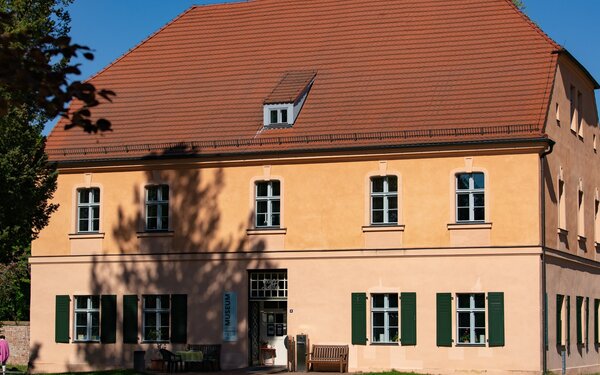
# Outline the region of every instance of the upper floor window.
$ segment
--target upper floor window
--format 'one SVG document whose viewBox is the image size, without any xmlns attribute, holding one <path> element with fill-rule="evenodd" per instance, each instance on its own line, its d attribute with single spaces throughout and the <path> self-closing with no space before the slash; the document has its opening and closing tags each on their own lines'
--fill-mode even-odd
<svg viewBox="0 0 600 375">
<path fill-rule="evenodd" d="M 485 179 L 483 173 L 462 173 L 456 175 L 456 218 L 457 222 L 481 222 L 485 221 Z"/>
<path fill-rule="evenodd" d="M 143 295 L 143 341 L 160 342 L 165 342 L 169 341 L 170 317 L 170 295 Z"/>
<path fill-rule="evenodd" d="M 371 178 L 371 224 L 398 224 L 398 181 L 396 176 L 385 176 L 383 177 L 375 177 Z"/>
<path fill-rule="evenodd" d="M 392 293 L 390 294 L 373 294 L 371 299 L 372 301 L 371 311 L 372 315 L 372 343 L 387 343 L 396 342 L 399 340 L 398 319 L 398 294 Z"/>
<path fill-rule="evenodd" d="M 75 341 L 91 341 L 96 342 L 100 341 L 100 305 L 99 296 L 75 296 L 75 304 L 74 308 L 75 322 Z"/>
<path fill-rule="evenodd" d="M 100 210 L 100 188 L 85 188 L 83 189 L 78 189 L 77 193 L 77 214 L 78 218 L 77 223 L 77 231 L 82 233 L 89 232 L 99 232 Z"/>
<path fill-rule="evenodd" d="M 275 180 L 273 181 L 260 181 L 255 184 L 255 193 L 256 205 L 255 209 L 256 215 L 256 227 L 279 227 L 280 223 L 280 181 Z"/>
<path fill-rule="evenodd" d="M 277 108 L 271 109 L 269 110 L 270 116 L 270 124 L 287 124 L 288 122 L 288 111 L 287 107 L 285 108 Z"/>
<path fill-rule="evenodd" d="M 485 334 L 486 330 L 485 323 L 485 293 L 474 293 L 472 294 L 457 294 L 457 335 L 459 344 L 485 344 Z"/>
<path fill-rule="evenodd" d="M 153 230 L 168 230 L 169 226 L 169 189 L 168 185 L 155 185 L 146 187 L 146 200 L 145 204 L 146 222 L 146 230 L 152 231 Z"/>
<path fill-rule="evenodd" d="M 566 231 L 566 213 L 565 190 L 565 184 L 564 180 L 560 179 L 558 181 L 558 228 Z"/>
</svg>

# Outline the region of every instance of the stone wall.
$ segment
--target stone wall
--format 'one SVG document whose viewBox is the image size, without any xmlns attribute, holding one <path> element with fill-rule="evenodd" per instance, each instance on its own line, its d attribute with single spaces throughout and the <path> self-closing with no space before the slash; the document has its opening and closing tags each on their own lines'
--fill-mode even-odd
<svg viewBox="0 0 600 375">
<path fill-rule="evenodd" d="M 30 348 L 30 329 L 29 322 L 20 322 L 4 321 L 0 323 L 0 334 L 4 334 L 8 342 L 10 349 L 10 357 L 8 363 L 9 365 L 13 365 L 17 364 L 26 366 L 29 360 Z"/>
</svg>

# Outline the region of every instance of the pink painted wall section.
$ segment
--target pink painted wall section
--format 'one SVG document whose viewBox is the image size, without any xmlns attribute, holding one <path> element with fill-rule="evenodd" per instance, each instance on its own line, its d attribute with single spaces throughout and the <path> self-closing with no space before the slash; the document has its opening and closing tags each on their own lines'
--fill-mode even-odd
<svg viewBox="0 0 600 375">
<path fill-rule="evenodd" d="M 183 293 L 188 295 L 188 343 L 221 343 L 222 295 L 223 291 L 235 291 L 238 295 L 238 343 L 223 343 L 222 366 L 227 369 L 242 367 L 248 364 L 247 271 L 257 269 L 286 269 L 288 276 L 288 310 L 288 334 L 308 333 L 312 344 L 351 344 L 351 292 L 390 293 L 415 292 L 417 296 L 417 346 L 350 345 L 350 371 L 394 368 L 433 372 L 445 369 L 467 370 L 536 371 L 540 369 L 540 325 L 531 323 L 538 321 L 541 313 L 538 287 L 540 278 L 539 248 L 527 248 L 477 249 L 454 251 L 434 249 L 410 250 L 375 250 L 273 254 L 235 255 L 174 255 L 161 257 L 133 256 L 69 258 L 40 258 L 32 262 L 32 275 L 35 286 L 32 297 L 32 347 L 36 348 L 38 356 L 34 364 L 36 372 L 81 371 L 93 368 L 132 367 L 132 350 L 150 350 L 151 344 L 122 344 L 122 294 Z M 506 344 L 502 347 L 463 347 L 437 348 L 436 343 L 436 293 L 503 292 L 505 297 Z M 116 294 L 118 303 L 117 344 L 54 344 L 54 326 L 52 322 L 55 296 L 60 294 L 76 295 L 99 294 Z M 453 338 L 457 341 L 455 300 L 453 304 Z M 62 274 L 55 277 L 58 268 Z"/>
</svg>

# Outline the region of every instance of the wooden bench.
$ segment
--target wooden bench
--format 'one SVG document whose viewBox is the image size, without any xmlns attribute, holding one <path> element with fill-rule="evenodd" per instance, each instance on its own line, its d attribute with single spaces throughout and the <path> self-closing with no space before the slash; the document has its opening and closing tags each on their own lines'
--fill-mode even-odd
<svg viewBox="0 0 600 375">
<path fill-rule="evenodd" d="M 339 364 L 339 368 L 340 372 L 346 372 L 347 370 L 349 349 L 348 345 L 313 345 L 312 351 L 306 355 L 306 359 L 307 371 L 310 371 L 312 365 L 328 365 Z"/>
</svg>

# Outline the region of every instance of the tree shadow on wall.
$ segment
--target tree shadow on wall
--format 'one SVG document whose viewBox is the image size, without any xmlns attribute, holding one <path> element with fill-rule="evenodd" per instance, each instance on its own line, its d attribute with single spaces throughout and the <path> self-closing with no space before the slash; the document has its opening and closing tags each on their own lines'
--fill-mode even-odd
<svg viewBox="0 0 600 375">
<path fill-rule="evenodd" d="M 145 181 L 148 185 L 169 184 L 170 232 L 156 233 L 145 232 L 144 206 L 145 202 L 144 186 L 132 186 L 134 202 L 122 202 L 118 208 L 118 220 L 110 230 L 114 242 L 110 242 L 108 229 L 106 243 L 115 243 L 117 247 L 104 249 L 116 255 L 99 255 L 94 257 L 90 266 L 91 280 L 90 290 L 95 295 L 117 295 L 117 329 L 116 344 L 87 344 L 78 346 L 78 353 L 82 361 L 97 369 L 127 367 L 133 367 L 133 351 L 146 350 L 146 361 L 157 356 L 155 344 L 142 343 L 142 294 L 187 294 L 187 344 L 223 344 L 222 351 L 246 360 L 248 351 L 247 336 L 248 287 L 247 274 L 250 269 L 275 269 L 275 265 L 264 256 L 265 243 L 247 236 L 246 229 L 252 226 L 253 214 L 239 213 L 236 223 L 231 223 L 232 217 L 227 218 L 227 223 L 223 222 L 222 211 L 219 202 L 223 202 L 223 192 L 226 182 L 222 168 L 199 168 L 190 163 L 188 167 L 145 171 Z M 222 343 L 222 300 L 224 291 L 236 291 L 238 304 L 238 341 L 233 343 Z M 138 344 L 123 344 L 123 295 L 138 295 Z M 168 344 L 167 349 L 176 350 L 184 348 L 185 344 Z"/>
</svg>

